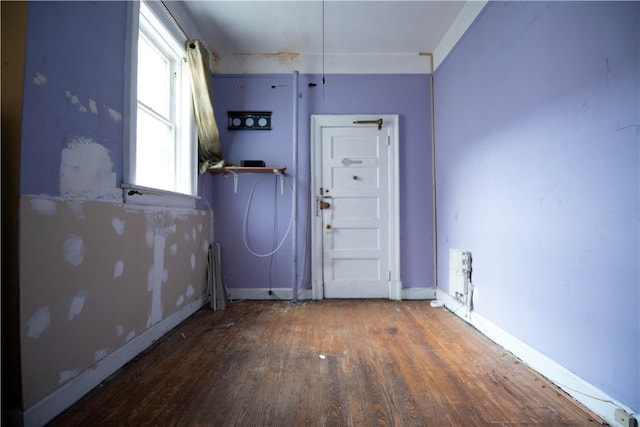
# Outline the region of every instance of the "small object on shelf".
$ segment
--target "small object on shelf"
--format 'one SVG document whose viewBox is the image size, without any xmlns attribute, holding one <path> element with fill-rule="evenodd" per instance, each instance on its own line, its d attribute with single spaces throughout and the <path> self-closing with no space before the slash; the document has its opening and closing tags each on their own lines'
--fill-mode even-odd
<svg viewBox="0 0 640 427">
<path fill-rule="evenodd" d="M 241 162 L 241 166 L 244 167 L 265 167 L 265 162 L 262 160 L 242 160 Z"/>
</svg>

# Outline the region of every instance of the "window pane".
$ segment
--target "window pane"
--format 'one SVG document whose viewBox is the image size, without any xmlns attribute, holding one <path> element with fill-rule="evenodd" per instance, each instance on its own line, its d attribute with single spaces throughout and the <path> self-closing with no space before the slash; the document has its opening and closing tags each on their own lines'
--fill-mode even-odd
<svg viewBox="0 0 640 427">
<path fill-rule="evenodd" d="M 154 110 L 165 118 L 170 119 L 171 71 L 171 64 L 169 58 L 160 51 L 141 33 L 139 38 L 138 55 L 138 100 Z"/>
<path fill-rule="evenodd" d="M 157 119 L 142 108 L 137 109 L 137 136 L 136 159 L 136 181 L 138 185 L 175 191 L 175 158 L 174 131 L 173 127 Z"/>
</svg>

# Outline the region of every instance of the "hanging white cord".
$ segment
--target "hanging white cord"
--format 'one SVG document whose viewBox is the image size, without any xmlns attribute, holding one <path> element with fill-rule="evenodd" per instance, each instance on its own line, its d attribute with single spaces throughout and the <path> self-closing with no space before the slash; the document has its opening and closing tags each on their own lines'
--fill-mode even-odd
<svg viewBox="0 0 640 427">
<path fill-rule="evenodd" d="M 248 214 L 254 192 L 257 185 L 259 179 L 261 175 L 258 174 L 250 192 L 244 214 L 243 223 L 243 241 L 246 248 L 251 254 L 257 257 L 266 257 L 270 256 L 274 254 L 280 249 L 287 237 L 291 229 L 293 221 L 294 204 L 292 202 L 292 206 L 291 213 L 289 223 L 286 231 L 280 243 L 276 246 L 274 250 L 265 254 L 260 254 L 252 250 L 249 246 L 247 239 Z M 293 189 L 291 183 L 283 177 L 280 178 L 286 180 L 290 190 L 293 196 Z"/>
</svg>

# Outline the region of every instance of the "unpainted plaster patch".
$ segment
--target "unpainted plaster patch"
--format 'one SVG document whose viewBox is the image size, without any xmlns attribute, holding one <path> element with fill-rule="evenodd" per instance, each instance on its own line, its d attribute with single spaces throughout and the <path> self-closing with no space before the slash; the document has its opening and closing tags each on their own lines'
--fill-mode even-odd
<svg viewBox="0 0 640 427">
<path fill-rule="evenodd" d="M 89 107 L 91 112 L 96 115 L 98 114 L 97 105 L 95 100 L 91 99 L 89 99 Z"/>
<path fill-rule="evenodd" d="M 181 306 L 184 302 L 184 296 L 181 294 L 178 298 L 176 302 L 176 306 Z"/>
<path fill-rule="evenodd" d="M 164 271 L 164 257 L 165 237 L 156 233 L 154 240 L 154 260 L 148 271 L 148 277 L 147 288 L 150 293 L 151 291 L 151 302 L 147 326 L 148 328 L 162 320 L 162 303 L 161 294 Z"/>
<path fill-rule="evenodd" d="M 81 291 L 76 294 L 71 302 L 70 307 L 68 313 L 68 320 L 72 320 L 81 313 L 84 307 L 86 299 L 86 292 Z"/>
<path fill-rule="evenodd" d="M 124 326 L 120 324 L 119 324 L 115 326 L 116 332 L 116 333 L 118 337 L 122 336 L 124 333 Z"/>
<path fill-rule="evenodd" d="M 57 206 L 56 202 L 52 200 L 35 198 L 30 200 L 31 209 L 34 211 L 44 215 L 51 215 L 55 214 L 57 210 Z"/>
<path fill-rule="evenodd" d="M 113 171 L 113 164 L 108 150 L 91 138 L 79 136 L 71 136 L 68 143 L 61 153 L 60 176 L 60 192 L 62 197 L 74 199 L 104 200 L 122 200 L 122 191 L 116 184 L 116 175 Z"/>
<path fill-rule="evenodd" d="M 114 229 L 118 235 L 123 235 L 125 227 L 125 221 L 120 219 L 116 217 L 113 217 L 111 221 L 112 224 Z"/>
<path fill-rule="evenodd" d="M 192 252 L 190 260 L 191 266 L 192 271 L 194 271 L 196 266 L 196 257 Z"/>
<path fill-rule="evenodd" d="M 172 255 L 176 255 L 177 253 L 177 247 L 178 249 L 177 243 L 173 243 L 170 248 L 170 252 Z"/>
<path fill-rule="evenodd" d="M 81 112 L 86 112 L 87 110 L 85 106 L 81 104 L 81 103 L 77 95 L 75 95 L 68 90 L 65 91 L 65 96 L 69 99 L 72 105 L 77 106 L 78 106 L 78 110 Z"/>
<path fill-rule="evenodd" d="M 197 227 L 199 233 L 201 233 L 203 229 L 203 224 L 198 224 Z"/>
<path fill-rule="evenodd" d="M 190 241 L 191 237 L 189 233 L 187 232 L 185 232 L 183 238 L 184 236 L 184 240 L 186 241 Z"/>
<path fill-rule="evenodd" d="M 59 373 L 59 385 L 66 383 L 75 377 L 79 375 L 80 371 L 77 369 L 73 369 L 71 370 L 67 370 Z"/>
<path fill-rule="evenodd" d="M 190 298 L 195 294 L 195 290 L 194 287 L 190 284 L 189 284 L 186 291 L 186 296 Z"/>
<path fill-rule="evenodd" d="M 196 242 L 197 236 L 197 234 L 195 228 L 193 228 L 191 233 L 192 239 L 195 243 Z"/>
<path fill-rule="evenodd" d="M 115 263 L 114 268 L 114 279 L 117 279 L 122 276 L 124 268 L 124 262 L 121 260 L 119 260 Z"/>
<path fill-rule="evenodd" d="M 126 342 L 128 342 L 136 336 L 135 331 L 132 331 L 128 333 L 125 339 Z"/>
<path fill-rule="evenodd" d="M 153 247 L 154 237 L 154 235 L 153 230 L 148 228 L 145 233 L 145 240 L 147 244 L 148 247 L 151 248 Z"/>
<path fill-rule="evenodd" d="M 39 72 L 36 72 L 33 77 L 33 83 L 37 85 L 45 85 L 47 82 L 47 77 L 43 74 Z"/>
<path fill-rule="evenodd" d="M 107 112 L 110 118 L 117 122 L 121 122 L 122 121 L 122 117 L 121 113 L 114 109 L 107 107 Z"/>
<path fill-rule="evenodd" d="M 77 201 L 68 201 L 67 204 L 76 219 L 84 219 L 84 213 L 82 203 Z"/>
<path fill-rule="evenodd" d="M 50 325 L 51 320 L 51 316 L 49 307 L 42 307 L 35 312 L 29 319 L 27 322 L 27 336 L 31 338 L 38 338 Z"/>
<path fill-rule="evenodd" d="M 94 362 L 98 362 L 98 361 L 103 359 L 109 354 L 109 350 L 108 348 L 104 348 L 96 351 L 94 355 Z"/>
<path fill-rule="evenodd" d="M 86 248 L 83 239 L 79 236 L 71 234 L 65 241 L 63 247 L 64 257 L 66 261 L 72 265 L 77 266 L 81 265 L 86 252 Z"/>
<path fill-rule="evenodd" d="M 147 279 L 147 288 L 151 295 L 151 301 L 147 325 L 148 328 L 162 320 L 163 307 L 162 306 L 162 284 L 167 282 L 168 278 L 168 272 L 164 266 L 164 256 L 167 236 L 176 233 L 176 228 L 175 219 L 171 211 L 167 210 L 146 214 L 147 224 L 147 230 L 146 234 L 147 244 L 152 237 L 153 263 L 149 269 Z"/>
<path fill-rule="evenodd" d="M 203 252 L 207 253 L 209 248 L 209 241 L 205 239 L 203 242 L 202 247 Z"/>
</svg>

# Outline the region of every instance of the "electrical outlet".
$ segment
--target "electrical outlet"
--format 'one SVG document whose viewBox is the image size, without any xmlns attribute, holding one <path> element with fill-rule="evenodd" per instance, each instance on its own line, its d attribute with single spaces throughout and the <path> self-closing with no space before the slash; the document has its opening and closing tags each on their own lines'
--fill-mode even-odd
<svg viewBox="0 0 640 427">
<path fill-rule="evenodd" d="M 629 415 L 627 412 L 622 409 L 619 408 L 615 410 L 614 415 L 616 421 L 621 425 L 625 427 L 637 427 L 637 421 L 634 417 Z"/>
</svg>

